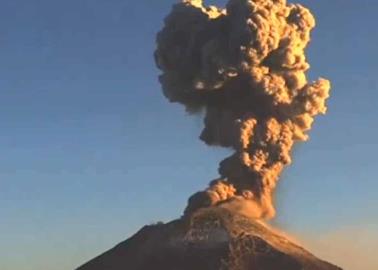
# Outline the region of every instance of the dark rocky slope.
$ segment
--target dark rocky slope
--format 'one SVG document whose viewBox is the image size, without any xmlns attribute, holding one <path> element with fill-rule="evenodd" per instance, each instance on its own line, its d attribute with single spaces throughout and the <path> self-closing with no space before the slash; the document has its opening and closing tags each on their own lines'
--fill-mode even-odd
<svg viewBox="0 0 378 270">
<path fill-rule="evenodd" d="M 151 270 L 155 269 L 170 270 L 283 270 L 340 270 L 342 269 L 317 258 L 303 248 L 261 223 L 231 212 L 225 209 L 214 208 L 197 211 L 191 218 L 184 218 L 165 224 L 146 226 L 132 237 L 80 267 L 76 270 Z"/>
</svg>

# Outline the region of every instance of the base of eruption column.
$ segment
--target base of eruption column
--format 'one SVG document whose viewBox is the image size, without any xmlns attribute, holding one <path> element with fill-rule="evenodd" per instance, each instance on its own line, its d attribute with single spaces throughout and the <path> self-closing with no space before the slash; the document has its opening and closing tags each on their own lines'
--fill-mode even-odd
<svg viewBox="0 0 378 270">
<path fill-rule="evenodd" d="M 211 207 L 198 210 L 189 216 L 164 224 L 160 224 L 145 226 L 135 235 L 80 267 L 76 270 L 150 270 L 154 269 L 171 270 L 310 270 L 342 270 L 340 268 L 317 258 L 306 250 L 262 223 L 230 210 L 217 207 Z"/>
</svg>

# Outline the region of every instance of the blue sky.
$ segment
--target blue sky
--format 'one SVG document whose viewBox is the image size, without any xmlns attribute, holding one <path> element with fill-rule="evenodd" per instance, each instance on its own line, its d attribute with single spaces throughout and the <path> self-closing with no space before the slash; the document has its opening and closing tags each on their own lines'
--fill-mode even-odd
<svg viewBox="0 0 378 270">
<path fill-rule="evenodd" d="M 179 105 L 168 103 L 161 93 L 153 58 L 155 33 L 161 28 L 163 19 L 175 1 L 81 0 L 1 0 L 0 21 L 0 270 L 57 270 L 72 269 L 128 237 L 145 224 L 160 220 L 167 221 L 180 215 L 190 194 L 206 186 L 209 181 L 217 176 L 218 162 L 228 154 L 228 150 L 208 147 L 197 139 L 202 127 L 202 117 L 189 117 Z M 350 0 L 316 1 L 304 0 L 299 2 L 311 8 L 318 22 L 308 54 L 312 68 L 309 75 L 312 80 L 322 76 L 331 80 L 333 85 L 328 114 L 317 119 L 309 141 L 294 148 L 294 164 L 285 171 L 277 192 L 278 226 L 296 234 L 322 234 L 340 230 L 346 226 L 371 228 L 378 225 L 378 183 L 376 177 L 378 145 L 378 76 L 378 37 L 377 22 L 378 4 L 369 0 L 354 1 Z M 206 2 L 213 4 L 225 4 L 221 0 Z"/>
</svg>

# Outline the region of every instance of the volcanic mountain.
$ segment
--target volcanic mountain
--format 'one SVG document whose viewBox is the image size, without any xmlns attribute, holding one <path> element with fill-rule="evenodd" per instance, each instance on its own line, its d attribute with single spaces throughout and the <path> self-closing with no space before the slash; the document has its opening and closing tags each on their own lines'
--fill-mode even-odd
<svg viewBox="0 0 378 270">
<path fill-rule="evenodd" d="M 171 270 L 310 270 L 342 270 L 340 268 L 317 258 L 299 245 L 294 243 L 262 222 L 247 217 L 236 212 L 217 207 L 213 207 L 205 209 L 200 209 L 191 215 L 165 224 L 161 223 L 144 227 L 135 235 L 77 269 L 78 270 L 150 270 L 154 269 Z"/>
</svg>

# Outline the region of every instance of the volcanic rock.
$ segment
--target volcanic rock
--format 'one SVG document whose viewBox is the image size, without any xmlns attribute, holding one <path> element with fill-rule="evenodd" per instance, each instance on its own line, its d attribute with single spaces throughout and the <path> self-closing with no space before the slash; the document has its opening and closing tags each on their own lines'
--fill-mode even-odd
<svg viewBox="0 0 378 270">
<path fill-rule="evenodd" d="M 157 224 L 143 227 L 138 233 L 101 255 L 76 269 L 79 270 L 150 270 L 154 269 L 171 270 L 310 270 L 342 270 L 340 268 L 317 258 L 300 246 L 270 227 L 261 222 L 222 208 L 213 207 L 199 210 L 190 216 L 179 219 L 166 224 Z"/>
</svg>

